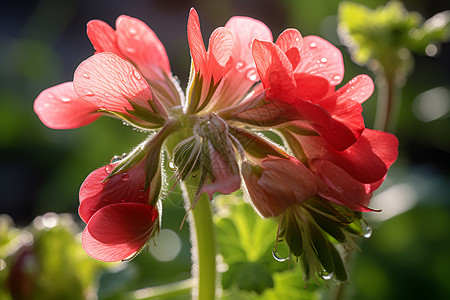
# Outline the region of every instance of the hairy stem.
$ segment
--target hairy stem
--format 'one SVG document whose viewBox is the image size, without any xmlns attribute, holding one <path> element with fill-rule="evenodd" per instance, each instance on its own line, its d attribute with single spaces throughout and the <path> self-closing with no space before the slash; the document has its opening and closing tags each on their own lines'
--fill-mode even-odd
<svg viewBox="0 0 450 300">
<path fill-rule="evenodd" d="M 215 230 L 212 218 L 212 213 L 209 199 L 206 194 L 203 194 L 193 208 L 189 213 L 188 222 L 189 220 L 192 249 L 192 272 L 194 280 L 194 287 L 192 291 L 193 299 L 204 300 L 215 299 L 216 283 L 216 249 Z M 182 184 L 184 199 L 187 212 L 191 207 L 194 199 L 195 193 L 198 187 L 197 178 L 190 178 L 187 182 Z"/>
</svg>

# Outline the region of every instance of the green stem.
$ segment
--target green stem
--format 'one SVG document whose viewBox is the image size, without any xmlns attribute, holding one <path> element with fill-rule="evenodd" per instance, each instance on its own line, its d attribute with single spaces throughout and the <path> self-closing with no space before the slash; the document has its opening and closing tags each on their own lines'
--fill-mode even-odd
<svg viewBox="0 0 450 300">
<path fill-rule="evenodd" d="M 195 281 L 192 293 L 193 299 L 204 300 L 215 299 L 216 283 L 216 251 L 215 228 L 213 223 L 210 202 L 207 195 L 203 194 L 190 212 L 188 218 L 190 229 L 192 248 L 192 263 L 193 261 L 192 271 L 193 277 Z M 182 186 L 186 209 L 188 211 L 192 204 L 198 185 L 198 178 L 190 178 L 187 183 L 183 183 Z"/>
<path fill-rule="evenodd" d="M 383 131 L 392 131 L 394 128 L 396 116 L 396 108 L 399 104 L 399 89 L 396 84 L 396 80 L 395 75 L 391 75 L 382 73 L 377 76 L 377 84 L 378 92 L 377 107 L 374 126 L 375 129 Z"/>
</svg>

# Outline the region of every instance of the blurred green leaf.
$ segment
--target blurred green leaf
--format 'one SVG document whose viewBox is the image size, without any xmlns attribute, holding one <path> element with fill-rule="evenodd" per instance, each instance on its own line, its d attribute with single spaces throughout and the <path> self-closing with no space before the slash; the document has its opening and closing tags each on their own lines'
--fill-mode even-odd
<svg viewBox="0 0 450 300">
<path fill-rule="evenodd" d="M 348 46 L 355 62 L 362 65 L 368 65 L 372 70 L 376 70 L 379 66 L 383 67 L 385 72 L 393 74 L 400 71 L 402 76 L 408 76 L 412 69 L 413 63 L 410 51 L 421 54 L 433 55 L 437 53 L 428 47 L 434 47 L 439 42 L 447 41 L 450 37 L 450 10 L 440 13 L 431 18 L 424 23 L 420 14 L 415 12 L 408 12 L 400 1 L 389 1 L 386 6 L 372 10 L 363 5 L 349 2 L 342 2 L 339 6 L 339 32 L 342 42 Z"/>
</svg>

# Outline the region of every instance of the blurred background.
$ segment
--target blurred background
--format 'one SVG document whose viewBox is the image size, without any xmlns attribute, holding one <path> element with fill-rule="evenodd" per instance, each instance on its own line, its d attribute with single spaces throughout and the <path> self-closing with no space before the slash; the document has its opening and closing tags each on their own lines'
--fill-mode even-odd
<svg viewBox="0 0 450 300">
<path fill-rule="evenodd" d="M 190 248 L 187 225 L 178 229 L 185 213 L 179 191 L 175 190 L 164 203 L 163 232 L 160 244 L 169 243 L 173 252 L 152 250 L 150 255 L 145 252 L 129 263 L 113 265 L 99 263 L 85 255 L 77 241 L 70 241 L 84 226 L 77 215 L 79 187 L 86 176 L 93 170 L 108 163 L 112 157 L 129 151 L 146 137 L 142 132 L 134 131 L 111 118 L 102 118 L 87 126 L 76 130 L 54 130 L 47 128 L 39 121 L 32 108 L 34 100 L 41 91 L 53 85 L 72 80 L 73 73 L 79 63 L 95 53 L 86 35 L 86 23 L 92 19 L 101 19 L 113 26 L 117 17 L 124 14 L 139 18 L 152 28 L 166 47 L 173 73 L 178 76 L 184 89 L 188 78 L 190 59 L 186 35 L 188 10 L 194 6 L 199 14 L 204 38 L 234 15 L 244 15 L 259 19 L 269 26 L 275 38 L 286 28 L 295 27 L 304 35 L 319 35 L 336 45 L 344 55 L 346 73 L 344 83 L 362 72 L 376 78 L 369 69 L 353 62 L 346 47 L 342 45 L 337 33 L 337 12 L 340 1 L 330 0 L 303 1 L 289 0 L 271 1 L 267 0 L 191 1 L 180 0 L 76 1 L 43 0 L 39 1 L 2 1 L 0 5 L 0 215 L 0 299 L 33 299 L 33 281 L 38 280 L 25 274 L 34 266 L 26 256 L 33 256 L 36 264 L 46 261 L 48 277 L 40 286 L 51 286 L 55 293 L 38 299 L 61 299 L 57 290 L 82 291 L 64 299 L 82 299 L 87 296 L 93 299 L 112 299 L 128 291 L 190 278 Z M 360 242 L 361 252 L 355 255 L 351 268 L 350 284 L 345 291 L 345 299 L 450 299 L 450 282 L 448 278 L 450 267 L 450 119 L 450 46 L 448 42 L 438 46 L 432 56 L 414 54 L 415 65 L 401 94 L 401 106 L 394 132 L 400 140 L 400 154 L 383 186 L 373 199 L 372 206 L 384 211 L 365 216 L 373 228 L 372 238 Z M 419 12 L 425 19 L 450 8 L 443 0 L 408 0 L 403 2 L 407 10 Z M 377 92 L 364 104 L 366 127 L 373 127 Z M 387 1 L 368 0 L 359 2 L 373 9 Z M 64 278 L 66 285 L 55 284 L 57 278 Z M 60 271 L 66 268 L 80 269 L 74 273 Z M 31 246 L 25 250 L 18 251 L 19 244 Z M 7 290 L 17 290 L 13 298 Z M 55 258 L 65 252 L 65 258 Z M 78 260 L 80 264 L 67 264 Z"/>
</svg>

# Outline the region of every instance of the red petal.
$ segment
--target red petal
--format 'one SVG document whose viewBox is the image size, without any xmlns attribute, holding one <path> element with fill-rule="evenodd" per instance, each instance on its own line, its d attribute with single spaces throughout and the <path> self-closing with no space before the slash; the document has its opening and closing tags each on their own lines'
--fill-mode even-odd
<svg viewBox="0 0 450 300">
<path fill-rule="evenodd" d="M 292 65 L 294 70 L 298 64 L 300 60 L 300 51 L 302 47 L 303 43 L 303 39 L 299 31 L 295 29 L 287 29 L 281 33 L 276 42 L 276 45 L 280 47 L 286 54 Z"/>
<path fill-rule="evenodd" d="M 253 55 L 259 76 L 261 79 L 264 88 L 270 88 L 270 95 L 275 96 L 272 98 L 283 100 L 288 102 L 292 102 L 295 96 L 296 86 L 292 71 L 292 66 L 289 60 L 281 49 L 273 43 L 255 40 L 253 44 Z"/>
<path fill-rule="evenodd" d="M 114 54 L 110 53 L 100 53 L 89 58 L 81 63 L 75 72 L 74 77 L 74 87 L 76 92 L 80 97 L 105 110 L 126 113 L 126 109 L 132 110 L 131 105 L 127 99 L 130 99 L 139 105 L 151 109 L 148 103 L 152 98 L 150 88 L 144 77 L 141 75 L 133 65 Z"/>
<path fill-rule="evenodd" d="M 341 205 L 343 205 L 355 211 L 372 211 L 374 210 L 367 207 L 371 198 L 371 194 L 366 193 L 365 185 L 356 180 L 342 169 L 329 161 L 317 159 L 311 162 L 310 165 L 312 169 L 317 175 L 320 180 L 318 187 L 318 194 L 324 198 Z"/>
<path fill-rule="evenodd" d="M 42 122 L 47 126 L 54 129 L 71 129 L 80 127 L 88 124 L 94 121 L 101 115 L 97 112 L 99 108 L 96 106 L 80 98 L 75 92 L 72 82 L 67 82 L 47 89 L 41 92 L 34 102 L 34 110 Z"/>
<path fill-rule="evenodd" d="M 365 129 L 361 136 L 356 143 L 346 150 L 341 152 L 334 151 L 330 153 L 330 158 L 334 163 L 338 165 L 359 181 L 365 183 L 374 183 L 384 178 L 388 169 L 396 159 L 398 154 L 398 140 L 394 135 L 376 130 Z"/>
<path fill-rule="evenodd" d="M 111 52 L 125 59 L 124 55 L 117 45 L 117 41 L 116 34 L 113 28 L 106 23 L 100 20 L 90 20 L 87 25 L 87 34 L 89 38 L 97 53 L 106 52 Z"/>
<path fill-rule="evenodd" d="M 306 36 L 303 40 L 303 46 L 300 55 L 300 61 L 297 67 L 294 71 L 296 73 L 306 73 L 323 77 L 329 81 L 331 85 L 338 85 L 342 81 L 344 73 L 344 65 L 342 55 L 338 48 L 322 38 L 315 36 Z"/>
<path fill-rule="evenodd" d="M 156 35 L 145 23 L 138 19 L 123 15 L 116 20 L 116 32 L 119 46 L 122 51 L 138 68 L 148 80 L 165 79 L 161 71 L 170 74 L 170 66 L 167 54 L 163 45 Z"/>
<path fill-rule="evenodd" d="M 130 257 L 142 248 L 150 237 L 155 227 L 155 222 L 158 216 L 158 212 L 153 206 L 137 203 L 123 203 L 121 204 L 113 204 L 105 207 L 100 210 L 91 218 L 82 235 L 82 241 L 83 247 L 87 254 L 96 259 L 108 262 L 119 261 Z"/>
<path fill-rule="evenodd" d="M 195 9 L 191 8 L 188 21 L 187 29 L 189 46 L 195 69 L 198 72 L 203 72 L 203 69 L 206 62 L 206 51 L 202 36 L 201 34 L 199 18 L 197 13 Z"/>
<path fill-rule="evenodd" d="M 145 176 L 144 163 L 139 164 L 130 169 L 125 173 L 119 173 L 104 181 L 118 163 L 114 163 L 100 168 L 89 174 L 81 186 L 79 196 L 80 201 L 79 214 L 83 221 L 87 223 L 94 214 L 100 209 L 111 204 L 127 202 L 147 203 L 151 189 L 144 190 L 145 182 Z"/>
<path fill-rule="evenodd" d="M 329 90 L 334 90 L 327 80 L 321 77 L 307 74 L 305 73 L 301 73 L 299 74 L 295 74 L 295 79 L 297 86 L 297 96 L 303 100 L 309 100 L 307 101 L 317 102 L 325 97 L 331 91 Z"/>
</svg>

